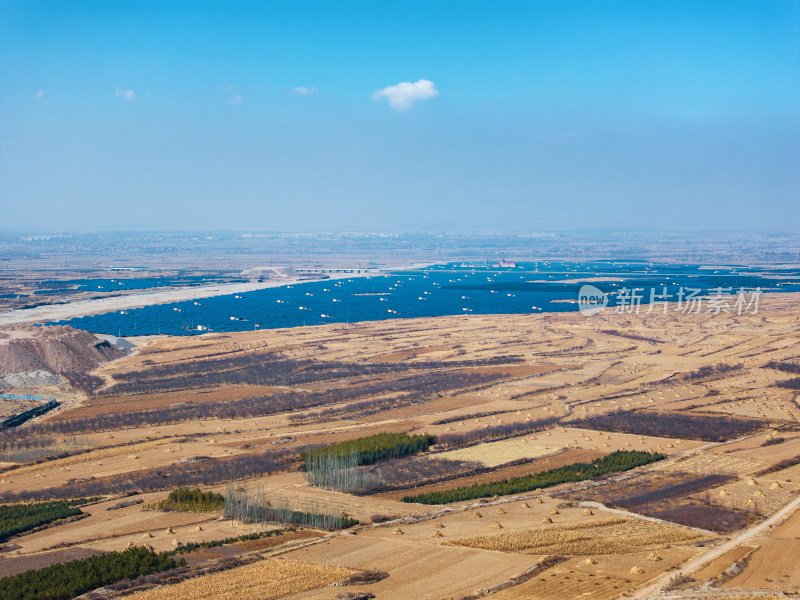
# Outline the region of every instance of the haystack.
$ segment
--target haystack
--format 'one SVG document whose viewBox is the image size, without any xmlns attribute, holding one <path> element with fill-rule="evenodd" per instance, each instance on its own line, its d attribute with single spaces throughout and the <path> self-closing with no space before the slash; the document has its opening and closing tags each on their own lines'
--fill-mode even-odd
<svg viewBox="0 0 800 600">
<path fill-rule="evenodd" d="M 531 507 L 526 503 L 527 502 L 523 502 L 520 506 L 520 508 L 527 509 Z"/>
<path fill-rule="evenodd" d="M 204 531 L 204 530 L 201 525 L 197 525 L 194 529 L 195 532 L 200 532 Z"/>
<path fill-rule="evenodd" d="M 590 509 L 586 508 L 582 511 L 584 516 L 591 516 L 594 514 Z"/>
<path fill-rule="evenodd" d="M 647 557 L 647 560 L 654 561 L 659 561 L 663 559 L 658 555 L 654 553 L 650 553 Z"/>
<path fill-rule="evenodd" d="M 496 514 L 501 515 L 505 515 L 506 513 L 506 511 L 504 509 L 500 508 L 498 510 L 497 508 Z"/>
<path fill-rule="evenodd" d="M 431 537 L 439 538 L 443 537 L 443 535 L 442 533 L 438 531 L 434 531 L 433 533 L 432 531 Z"/>
<path fill-rule="evenodd" d="M 393 535 L 402 535 L 405 533 L 399 528 L 394 528 L 392 532 Z"/>
<path fill-rule="evenodd" d="M 435 522 L 437 523 L 434 523 L 433 527 L 438 529 L 446 527 L 440 522 Z"/>
<path fill-rule="evenodd" d="M 482 514 L 479 512 L 475 512 L 472 516 L 473 519 L 480 519 L 482 518 Z"/>
<path fill-rule="evenodd" d="M 630 573 L 635 574 L 641 574 L 645 572 L 642 568 L 638 566 L 635 566 L 630 569 Z"/>
<path fill-rule="evenodd" d="M 492 523 L 491 528 L 494 529 L 501 529 L 503 528 L 502 524 L 496 521 Z"/>
<path fill-rule="evenodd" d="M 558 510 L 559 509 L 554 508 L 549 512 L 553 515 L 555 515 L 560 514 Z"/>
<path fill-rule="evenodd" d="M 174 532 L 172 528 L 168 528 L 164 533 L 165 535 L 169 535 L 174 534 Z"/>
<path fill-rule="evenodd" d="M 152 533 L 148 532 L 144 532 L 141 537 L 145 539 L 148 539 L 153 537 Z"/>
<path fill-rule="evenodd" d="M 551 518 L 547 517 L 544 517 L 541 522 L 544 523 L 551 523 L 553 522 Z"/>
</svg>

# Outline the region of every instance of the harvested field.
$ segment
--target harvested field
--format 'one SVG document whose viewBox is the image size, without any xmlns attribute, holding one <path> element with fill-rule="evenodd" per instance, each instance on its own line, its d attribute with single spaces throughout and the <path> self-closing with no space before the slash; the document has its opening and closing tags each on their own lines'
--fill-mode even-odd
<svg viewBox="0 0 800 600">
<path fill-rule="evenodd" d="M 724 588 L 745 588 L 787 590 L 800 592 L 800 569 L 797 568 L 800 543 L 799 539 L 779 538 L 761 538 L 756 542 L 761 546 L 749 558 L 746 566 L 741 574 L 732 578 L 723 585 Z"/>
<path fill-rule="evenodd" d="M 782 432 L 760 438 L 761 442 L 759 445 L 753 448 L 747 448 L 737 449 L 736 456 L 750 458 L 763 464 L 772 465 L 784 459 L 788 456 L 800 456 L 800 437 L 796 433 Z M 773 443 L 777 440 L 782 440 L 777 443 Z"/>
<path fill-rule="evenodd" d="M 117 499 L 81 508 L 83 512 L 89 513 L 89 517 L 15 538 L 15 543 L 21 545 L 23 553 L 39 552 L 43 550 L 78 544 L 86 546 L 87 542 L 125 536 L 136 538 L 136 543 L 146 543 L 138 538 L 146 531 L 162 532 L 170 527 L 194 527 L 199 523 L 204 523 L 216 517 L 192 513 L 164 513 L 142 510 L 142 504 L 107 512 L 106 507 L 116 504 Z M 99 548 L 103 550 L 116 549 L 121 550 L 120 543 L 114 543 L 111 547 Z M 144 496 L 146 503 L 155 500 L 157 496 Z"/>
<path fill-rule="evenodd" d="M 586 559 L 582 557 L 573 558 L 542 573 L 521 584 L 489 595 L 492 600 L 544 600 L 563 599 L 590 600 L 615 598 L 658 575 L 672 569 L 695 554 L 694 550 L 675 549 L 671 550 L 659 551 L 657 555 L 651 552 L 644 552 L 604 557 L 594 557 Z M 661 560 L 652 560 L 655 555 Z"/>
<path fill-rule="evenodd" d="M 688 457 L 682 457 L 670 464 L 668 468 L 704 475 L 711 473 L 732 475 L 736 476 L 753 474 L 763 467 L 764 463 L 749 457 L 736 454 L 723 454 L 710 452 L 694 454 Z"/>
<path fill-rule="evenodd" d="M 379 582 L 369 585 L 368 590 L 382 600 L 393 600 L 458 598 L 472 593 L 476 590 L 501 583 L 536 565 L 540 557 L 521 555 L 510 555 L 465 548 L 437 546 L 431 543 L 410 542 L 403 536 L 388 535 L 384 538 L 366 538 L 359 536 L 341 536 L 326 542 L 286 554 L 288 558 L 338 565 L 353 569 L 379 570 L 389 573 L 389 577 Z M 340 590 L 318 590 L 296 598 L 334 600 Z"/>
<path fill-rule="evenodd" d="M 561 447 L 552 447 L 533 444 L 528 437 L 524 437 L 494 442 L 484 443 L 475 446 L 439 453 L 435 457 L 453 460 L 477 461 L 488 467 L 496 467 L 504 464 L 522 459 L 531 459 L 553 454 L 558 451 Z"/>
<path fill-rule="evenodd" d="M 800 550 L 800 509 L 766 535 L 752 540 L 752 545 L 759 547 L 749 557 L 740 573 L 723 584 L 724 589 L 745 588 L 768 589 L 793 592 L 800 595 L 800 571 L 797 567 Z"/>
<path fill-rule="evenodd" d="M 191 598 L 195 600 L 269 600 L 329 585 L 345 579 L 354 572 L 349 569 L 282 559 L 267 559 L 252 564 L 163 587 L 127 596 L 130 600 L 166 600 Z"/>
<path fill-rule="evenodd" d="M 562 500 L 543 495 L 538 495 L 525 501 L 500 500 L 495 503 L 484 501 L 445 514 L 435 513 L 435 518 L 426 518 L 398 525 L 403 531 L 403 541 L 436 545 L 443 541 L 498 533 L 494 523 L 502 524 L 502 532 L 527 531 L 537 528 L 546 529 L 554 525 L 542 523 L 543 519 L 548 519 L 556 525 L 583 523 L 600 518 L 600 515 L 587 514 L 583 509 L 571 503 L 566 503 Z M 358 532 L 359 536 L 371 538 L 392 539 L 394 524 L 389 524 L 367 528 Z M 434 536 L 438 532 L 442 537 Z"/>
<path fill-rule="evenodd" d="M 757 504 L 745 504 L 748 499 L 737 492 L 745 483 L 730 475 L 700 475 L 678 471 L 661 470 L 648 473 L 643 473 L 626 480 L 616 481 L 609 484 L 572 493 L 570 497 L 582 500 L 591 500 L 683 525 L 721 532 L 730 532 L 738 530 L 756 520 L 760 508 L 764 509 L 768 504 L 766 496 Z M 736 492 L 725 496 L 719 495 L 722 489 Z M 781 490 L 770 490 L 773 497 Z M 753 494 L 753 487 L 748 485 L 749 492 Z"/>
<path fill-rule="evenodd" d="M 703 502 L 707 502 L 716 507 L 720 507 L 735 511 L 750 513 L 756 516 L 766 514 L 778 508 L 790 500 L 800 488 L 800 484 L 793 482 L 783 482 L 779 483 L 771 479 L 746 477 L 710 489 L 700 494 L 692 494 L 690 498 Z"/>
<path fill-rule="evenodd" d="M 474 548 L 531 554 L 602 555 L 611 554 L 623 554 L 646 550 L 653 550 L 700 541 L 708 538 L 699 532 L 637 519 L 610 518 L 566 525 L 558 525 L 538 529 L 452 540 L 444 543 L 452 545 Z"/>
<path fill-rule="evenodd" d="M 72 548 L 39 553 L 31 556 L 12 556 L 4 557 L 0 562 L 0 577 L 4 577 L 30 570 L 37 570 L 53 564 L 60 563 L 96 555 L 102 553 L 97 550 L 78 546 Z"/>
<path fill-rule="evenodd" d="M 692 473 L 674 472 L 654 472 L 652 473 L 642 473 L 625 480 L 615 481 L 592 490 L 577 492 L 573 496 L 582 500 L 594 500 L 603 502 L 610 505 L 639 512 L 651 505 L 662 505 L 675 498 L 680 498 L 691 493 L 708 489 L 735 480 L 732 476 L 710 475 L 700 476 Z"/>
<path fill-rule="evenodd" d="M 608 575 L 577 571 L 566 566 L 560 566 L 549 570 L 521 584 L 489 595 L 492 600 L 549 600 L 567 598 L 582 598 L 594 600 L 606 600 L 618 597 L 623 593 L 633 588 L 635 584 L 632 580 Z"/>
</svg>

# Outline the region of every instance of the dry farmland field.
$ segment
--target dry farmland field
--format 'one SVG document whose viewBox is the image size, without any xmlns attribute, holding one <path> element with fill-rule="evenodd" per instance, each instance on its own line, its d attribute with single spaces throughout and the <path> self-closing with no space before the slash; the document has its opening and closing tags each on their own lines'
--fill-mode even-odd
<svg viewBox="0 0 800 600">
<path fill-rule="evenodd" d="M 62 406 L 21 426 L 0 431 L 0 525 L 0 576 L 21 576 L 74 558 L 83 561 L 144 560 L 135 576 L 87 585 L 93 599 L 247 598 L 336 599 L 372 594 L 381 599 L 551 599 L 792 597 L 800 592 L 800 396 L 795 382 L 800 370 L 799 296 L 770 293 L 756 315 L 600 313 L 589 319 L 577 313 L 441 317 L 184 337 L 131 338 L 138 348 L 71 379 L 75 386 L 57 391 Z M 157 556 L 164 569 L 147 571 Z"/>
</svg>

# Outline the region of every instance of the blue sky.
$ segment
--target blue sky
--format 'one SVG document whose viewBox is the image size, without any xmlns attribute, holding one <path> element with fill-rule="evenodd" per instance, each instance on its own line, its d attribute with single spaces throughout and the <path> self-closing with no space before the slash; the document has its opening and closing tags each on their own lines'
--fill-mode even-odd
<svg viewBox="0 0 800 600">
<path fill-rule="evenodd" d="M 665 0 L 398 1 L 323 1 L 251 2 L 157 1 L 50 2 L 2 0 L 0 10 L 0 230 L 184 229 L 335 230 L 517 232 L 594 227 L 800 230 L 800 0 L 704 1 Z"/>
</svg>

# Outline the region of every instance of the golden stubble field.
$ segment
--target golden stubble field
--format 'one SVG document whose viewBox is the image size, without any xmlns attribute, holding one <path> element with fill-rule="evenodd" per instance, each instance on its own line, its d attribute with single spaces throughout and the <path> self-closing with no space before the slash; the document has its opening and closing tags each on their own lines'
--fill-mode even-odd
<svg viewBox="0 0 800 600">
<path fill-rule="evenodd" d="M 504 373 L 488 383 L 436 391 L 399 406 L 390 404 L 364 415 L 346 398 L 311 408 L 231 419 L 211 413 L 179 422 L 102 428 L 80 434 L 91 447 L 75 456 L 7 469 L 0 474 L 0 493 L 40 492 L 85 480 L 116 477 L 135 482 L 141 475 L 209 460 L 253 456 L 273 450 L 294 450 L 386 431 L 442 435 L 469 434 L 550 417 L 559 421 L 545 430 L 459 449 L 435 447 L 429 457 L 478 461 L 487 469 L 503 469 L 508 461 L 532 461 L 512 468 L 535 470 L 566 450 L 598 456 L 622 449 L 664 452 L 668 459 L 623 476 L 637 478 L 656 472 L 730 475 L 735 479 L 707 490 L 687 490 L 686 498 L 743 511 L 751 498 L 764 518 L 793 498 L 800 487 L 799 467 L 779 464 L 800 454 L 797 392 L 774 385 L 790 375 L 765 366 L 771 361 L 796 361 L 800 353 L 796 295 L 763 296 L 759 315 L 601 315 L 557 314 L 451 317 L 143 340 L 138 353 L 104 366 L 97 373 L 111 385 L 130 373 L 145 382 L 161 367 L 191 373 L 214 360 L 264 355 L 264 360 L 314 361 L 325 364 L 390 365 L 378 376 L 355 372 L 335 379 L 274 384 L 227 383 L 141 393 L 76 398 L 41 422 L 230 402 L 282 393 L 315 393 L 452 372 L 472 374 Z M 364 497 L 310 488 L 292 463 L 288 472 L 255 475 L 236 484 L 265 491 L 268 498 L 297 507 L 344 512 L 364 523 L 352 531 L 319 538 L 298 549 L 287 548 L 283 558 L 324 566 L 308 582 L 323 586 L 309 590 L 293 589 L 292 568 L 270 583 L 271 568 L 251 567 L 262 579 L 249 593 L 270 598 L 293 591 L 292 598 L 335 598 L 342 588 L 327 587 L 337 569 L 384 569 L 390 577 L 362 588 L 385 598 L 457 598 L 511 579 L 533 567 L 546 554 L 565 554 L 568 560 L 523 583 L 489 595 L 498 598 L 612 598 L 631 591 L 737 533 L 708 538 L 691 529 L 595 509 L 591 515 L 568 498 L 572 483 L 516 499 L 463 503 L 448 508 L 399 502 L 403 491 Z M 143 507 L 166 496 L 169 481 L 163 489 L 137 494 L 145 503 L 107 512 L 118 497 L 85 508 L 90 517 L 13 539 L 21 547 L 2 556 L 43 560 L 58 549 L 122 550 L 133 542 L 166 551 L 178 543 L 210 541 L 253 531 L 210 514 L 148 511 Z M 726 443 L 704 441 L 680 431 L 609 431 L 571 422 L 621 411 L 763 419 L 763 432 Z M 796 519 L 747 544 L 759 546 L 742 574 L 725 583 L 738 589 L 788 589 L 800 585 L 785 567 L 785 557 L 799 555 Z M 199 597 L 246 578 L 242 570 L 197 579 L 188 594 Z M 547 545 L 508 544 L 499 540 L 538 537 L 554 540 Z M 604 549 L 601 540 L 612 535 L 631 539 L 628 547 L 612 544 Z M 480 364 L 504 356 L 518 357 L 512 365 Z M 370 521 L 377 515 L 400 520 L 374 527 Z M 224 492 L 228 482 L 218 481 L 200 487 Z M 395 392 L 377 392 L 358 401 L 392 397 Z M 340 412 L 319 417 L 318 410 L 332 408 Z M 589 521 L 608 522 L 605 526 L 583 527 Z M 435 483 L 439 489 L 461 483 Z"/>
</svg>

